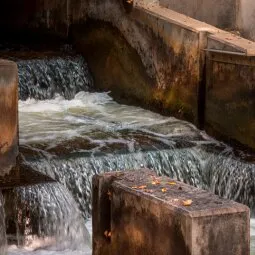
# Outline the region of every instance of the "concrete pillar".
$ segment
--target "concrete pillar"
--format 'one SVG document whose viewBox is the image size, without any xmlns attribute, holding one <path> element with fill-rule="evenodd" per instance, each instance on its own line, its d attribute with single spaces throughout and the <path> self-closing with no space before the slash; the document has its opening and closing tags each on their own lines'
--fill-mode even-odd
<svg viewBox="0 0 255 255">
<path fill-rule="evenodd" d="M 210 193 L 170 179 L 166 177 L 158 177 L 151 171 L 143 169 L 135 171 L 120 172 L 98 175 L 93 178 L 93 255 L 132 255 L 136 254 L 151 255 L 240 255 L 249 255 L 249 228 L 250 216 L 248 207 L 229 200 L 222 199 Z"/>
<path fill-rule="evenodd" d="M 16 163 L 16 158 L 18 154 L 18 137 L 17 133 L 18 129 L 18 78 L 17 65 L 13 62 L 4 60 L 0 60 L 0 176 L 7 174 Z"/>
<path fill-rule="evenodd" d="M 4 206 L 3 197 L 1 191 L 0 192 L 0 254 L 2 255 L 6 254 L 6 234 L 5 223 L 4 210 Z"/>
</svg>

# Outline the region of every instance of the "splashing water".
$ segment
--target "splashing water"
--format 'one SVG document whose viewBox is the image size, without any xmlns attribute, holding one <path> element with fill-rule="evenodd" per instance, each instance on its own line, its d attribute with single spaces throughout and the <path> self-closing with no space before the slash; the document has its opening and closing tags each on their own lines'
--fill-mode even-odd
<svg viewBox="0 0 255 255">
<path fill-rule="evenodd" d="M 21 81 L 19 109 L 20 113 L 20 149 L 23 160 L 22 164 L 49 176 L 59 182 L 59 184 L 50 184 L 28 188 L 23 188 L 16 190 L 16 196 L 22 205 L 25 201 L 29 201 L 29 208 L 36 208 L 36 212 L 43 216 L 39 221 L 35 232 L 39 234 L 40 250 L 31 252 L 28 245 L 23 249 L 13 246 L 9 247 L 10 254 L 78 254 L 83 249 L 83 255 L 86 248 L 80 248 L 78 244 L 84 243 L 87 235 L 85 230 L 80 229 L 81 239 L 71 234 L 76 232 L 76 226 L 71 224 L 75 218 L 88 219 L 91 214 L 91 179 L 94 174 L 111 171 L 148 167 L 155 170 L 158 174 L 167 175 L 195 186 L 204 188 L 222 196 L 247 204 L 253 211 L 255 207 L 254 182 L 255 165 L 235 156 L 235 150 L 209 137 L 205 133 L 198 130 L 190 123 L 167 117 L 136 107 L 121 105 L 114 102 L 108 93 L 93 93 L 88 91 L 92 86 L 92 80 L 83 61 L 78 57 L 74 68 L 67 68 L 65 64 L 73 61 L 68 57 L 49 60 L 20 61 L 20 73 Z M 40 242 L 40 236 L 53 238 L 54 242 L 45 248 Z M 77 83 L 73 83 L 76 77 L 84 77 Z M 56 217 L 55 209 L 60 211 L 60 218 Z M 62 77 L 62 73 L 66 74 L 67 79 Z M 57 73 L 56 79 L 51 78 Z M 63 244 L 70 243 L 70 247 Z M 69 229 L 67 233 L 63 231 Z"/>
<path fill-rule="evenodd" d="M 83 58 L 79 56 L 69 56 L 64 58 L 58 57 L 51 58 L 47 59 L 42 59 L 20 60 L 17 61 L 19 77 L 19 94 L 21 100 L 25 100 L 29 98 L 32 98 L 41 100 L 53 98 L 57 92 L 58 93 L 68 99 L 73 98 L 76 93 L 80 91 L 85 91 L 92 87 L 93 83 L 92 79 L 89 73 L 87 65 Z"/>
<path fill-rule="evenodd" d="M 13 206 L 13 202 L 15 205 L 15 210 L 7 210 L 6 220 L 8 229 L 8 223 L 11 224 L 14 218 L 16 220 L 15 225 L 17 229 L 13 234 L 15 236 L 8 236 L 8 240 L 17 240 L 17 243 L 25 246 L 24 252 L 40 250 L 43 249 L 53 253 L 53 251 L 63 251 L 67 252 L 73 250 L 80 251 L 89 250 L 91 242 L 90 235 L 85 227 L 85 223 L 78 208 L 76 203 L 70 193 L 59 183 L 46 183 L 37 185 L 19 188 L 9 191 L 5 195 L 6 203 L 5 207 Z M 15 253 L 15 246 L 11 246 L 9 250 Z"/>
</svg>

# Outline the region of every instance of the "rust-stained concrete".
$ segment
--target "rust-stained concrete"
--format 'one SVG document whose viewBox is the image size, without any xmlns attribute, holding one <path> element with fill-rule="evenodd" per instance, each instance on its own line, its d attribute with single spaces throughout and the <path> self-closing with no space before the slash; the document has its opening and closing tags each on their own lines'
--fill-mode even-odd
<svg viewBox="0 0 255 255">
<path fill-rule="evenodd" d="M 9 172 L 16 163 L 16 159 L 18 152 L 18 95 L 18 78 L 17 65 L 13 62 L 4 60 L 0 60 L 0 175 L 3 175 Z"/>
<path fill-rule="evenodd" d="M 208 54 L 207 67 L 207 74 L 206 99 L 205 122 L 206 131 L 214 135 L 216 132 L 226 140 L 234 140 L 255 149 L 255 103 L 254 99 L 255 95 L 255 85 L 254 81 L 255 73 L 255 58 L 243 56 L 212 53 L 213 54 Z"/>
<path fill-rule="evenodd" d="M 210 193 L 173 180 L 167 177 L 157 177 L 154 172 L 144 169 L 134 171 L 111 173 L 94 176 L 93 181 L 93 255 L 131 255 L 135 254 L 152 255 L 157 254 L 166 255 L 249 255 L 249 209 L 245 206 L 229 200 L 222 199 Z M 187 200 L 192 200 L 192 204 L 185 207 L 183 203 Z"/>
<path fill-rule="evenodd" d="M 127 101 L 131 99 L 137 104 L 167 114 L 172 114 L 179 118 L 185 119 L 195 123 L 199 123 L 198 108 L 199 87 L 202 73 L 200 67 L 203 54 L 200 50 L 206 41 L 203 33 L 206 28 L 210 30 L 214 28 L 203 23 L 192 20 L 190 26 L 183 15 L 179 16 L 165 8 L 149 5 L 144 5 L 141 0 L 135 4 L 131 12 L 126 12 L 121 3 L 114 0 L 108 0 L 95 4 L 91 1 L 86 2 L 72 1 L 69 8 L 71 19 L 73 23 L 70 34 L 77 49 L 85 55 L 96 80 L 96 86 L 105 90 L 111 90 L 114 96 Z M 79 24 L 88 17 L 89 18 L 83 27 Z M 79 5 L 79 12 L 76 11 Z"/>
</svg>

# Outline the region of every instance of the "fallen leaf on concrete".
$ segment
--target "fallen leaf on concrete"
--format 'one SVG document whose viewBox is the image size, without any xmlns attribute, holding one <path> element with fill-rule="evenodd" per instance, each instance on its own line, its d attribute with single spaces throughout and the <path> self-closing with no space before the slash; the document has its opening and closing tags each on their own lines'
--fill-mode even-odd
<svg viewBox="0 0 255 255">
<path fill-rule="evenodd" d="M 139 186 L 138 189 L 144 189 L 148 186 L 145 185 L 141 185 L 143 186 Z"/>
<path fill-rule="evenodd" d="M 164 193 L 167 192 L 167 188 L 163 188 L 160 190 Z"/>
<path fill-rule="evenodd" d="M 161 183 L 158 181 L 152 181 L 151 184 L 154 185 L 159 185 Z"/>
<path fill-rule="evenodd" d="M 183 203 L 184 206 L 189 206 L 194 202 L 191 200 L 184 200 Z"/>
</svg>

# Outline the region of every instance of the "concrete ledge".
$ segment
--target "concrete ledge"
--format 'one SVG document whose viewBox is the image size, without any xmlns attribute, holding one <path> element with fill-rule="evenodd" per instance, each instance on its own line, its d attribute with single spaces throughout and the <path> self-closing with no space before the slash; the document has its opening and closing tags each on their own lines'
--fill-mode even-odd
<svg viewBox="0 0 255 255">
<path fill-rule="evenodd" d="M 93 255 L 141 254 L 195 255 L 249 255 L 249 225 L 250 217 L 248 208 L 233 201 L 222 199 L 210 193 L 170 179 L 166 177 L 157 177 L 151 170 L 141 169 L 136 171 L 120 172 L 94 176 L 93 181 Z M 185 203 L 192 203 L 185 207 Z"/>
<path fill-rule="evenodd" d="M 17 130 L 18 122 L 18 73 L 17 66 L 13 61 L 0 60 L 0 107 L 1 111 L 0 118 L 0 175 L 3 175 L 9 172 L 16 163 L 16 158 L 18 154 L 18 139 L 17 135 L 18 129 Z"/>
<path fill-rule="evenodd" d="M 208 36 L 208 46 L 207 44 L 208 49 L 226 50 L 231 51 L 241 52 L 248 56 L 255 56 L 255 42 L 246 39 L 229 32 L 227 32 L 216 27 L 200 21 L 167 8 L 161 6 L 155 3 L 146 3 L 142 1 L 138 1 L 135 6 L 139 9 L 143 9 L 144 12 L 148 13 L 153 16 L 157 16 L 158 18 L 166 21 L 172 24 L 175 24 L 190 31 L 197 33 L 202 32 L 206 32 Z M 203 48 L 200 49 L 203 50 Z"/>
</svg>

